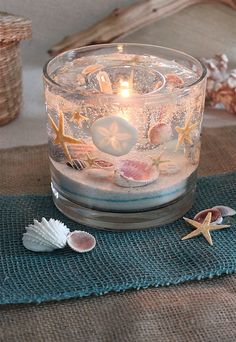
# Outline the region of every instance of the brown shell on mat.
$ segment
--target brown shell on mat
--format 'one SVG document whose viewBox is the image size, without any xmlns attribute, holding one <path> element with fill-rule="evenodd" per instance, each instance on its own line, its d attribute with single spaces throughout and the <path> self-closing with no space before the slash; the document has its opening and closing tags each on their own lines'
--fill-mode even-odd
<svg viewBox="0 0 236 342">
<path fill-rule="evenodd" d="M 206 209 L 201 211 L 195 215 L 194 220 L 202 224 L 206 217 L 209 212 L 212 214 L 211 219 L 211 223 L 215 223 L 218 224 L 222 223 L 223 219 L 220 210 L 215 208 L 209 208 L 211 209 Z"/>
</svg>

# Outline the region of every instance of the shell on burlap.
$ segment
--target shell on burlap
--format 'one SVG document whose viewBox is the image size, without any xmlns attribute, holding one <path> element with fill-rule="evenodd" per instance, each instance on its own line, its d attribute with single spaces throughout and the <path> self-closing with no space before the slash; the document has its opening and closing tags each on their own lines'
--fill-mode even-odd
<svg viewBox="0 0 236 342">
<path fill-rule="evenodd" d="M 96 243 L 96 239 L 90 234 L 84 231 L 76 231 L 70 232 L 70 231 L 65 224 L 58 220 L 53 219 L 47 220 L 43 217 L 41 222 L 34 220 L 34 224 L 30 224 L 30 225 L 26 227 L 26 231 L 23 235 L 22 241 L 25 248 L 31 251 L 38 252 L 51 252 L 56 249 L 63 249 L 67 243 L 69 247 L 75 251 L 80 253 L 87 252 L 91 250 L 95 247 Z"/>
<path fill-rule="evenodd" d="M 215 206 L 211 209 L 218 209 L 221 213 L 222 217 L 231 216 L 232 216 L 236 215 L 236 211 L 230 207 L 222 205 L 219 205 Z"/>
<path fill-rule="evenodd" d="M 91 251 L 95 246 L 96 244 L 96 240 L 94 236 L 84 231 L 74 231 L 70 233 L 67 238 L 67 243 L 71 249 L 72 249 L 77 252 L 82 253 Z"/>
<path fill-rule="evenodd" d="M 70 231 L 65 224 L 58 220 L 51 219 L 48 221 L 43 217 L 41 222 L 34 220 L 34 224 L 30 224 L 30 225 L 26 227 L 26 233 L 23 234 L 23 243 L 24 247 L 32 251 L 39 252 L 50 252 L 56 249 L 64 248 L 66 246 L 67 236 Z"/>
<path fill-rule="evenodd" d="M 212 216 L 211 217 L 211 223 L 220 224 L 222 223 L 223 219 L 223 218 L 220 211 L 218 209 L 214 208 L 208 208 L 210 209 L 206 209 L 199 212 L 194 216 L 194 220 L 200 223 L 203 223 L 205 219 L 206 218 L 208 213 L 211 212 Z"/>
</svg>

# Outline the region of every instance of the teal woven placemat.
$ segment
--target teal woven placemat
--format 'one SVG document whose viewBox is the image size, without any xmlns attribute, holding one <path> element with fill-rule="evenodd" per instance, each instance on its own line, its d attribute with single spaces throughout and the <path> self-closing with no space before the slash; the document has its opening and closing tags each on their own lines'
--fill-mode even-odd
<svg viewBox="0 0 236 342">
<path fill-rule="evenodd" d="M 100 295 L 112 291 L 123 291 L 129 289 L 138 289 L 153 286 L 162 286 L 180 283 L 189 280 L 198 280 L 236 271 L 236 218 L 230 218 L 232 226 L 222 231 L 212 232 L 214 246 L 209 246 L 202 236 L 182 242 L 181 237 L 191 231 L 191 227 L 181 219 L 171 224 L 159 228 L 148 230 L 120 233 L 97 231 L 80 225 L 68 219 L 56 209 L 49 195 L 23 195 L 19 196 L 0 196 L 0 212 L 1 216 L 0 229 L 0 303 L 21 303 L 38 302 L 87 296 L 93 294 Z M 71 230 L 85 229 L 93 233 L 97 240 L 97 246 L 93 251 L 83 254 L 78 254 L 67 248 L 50 253 L 36 253 L 28 251 L 23 247 L 21 239 L 26 226 L 35 218 L 40 220 L 43 216 L 57 218 L 66 223 Z M 223 204 L 236 208 L 236 172 L 212 177 L 203 177 L 198 180 L 197 197 L 193 208 L 185 216 L 192 217 L 199 210 L 219 204 Z"/>
</svg>

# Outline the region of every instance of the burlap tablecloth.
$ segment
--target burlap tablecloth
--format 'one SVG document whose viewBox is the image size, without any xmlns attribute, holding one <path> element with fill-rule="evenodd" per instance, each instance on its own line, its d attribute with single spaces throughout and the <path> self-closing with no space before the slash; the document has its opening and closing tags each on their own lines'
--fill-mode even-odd
<svg viewBox="0 0 236 342">
<path fill-rule="evenodd" d="M 56 302 L 45 303 L 38 305 L 4 305 L 0 307 L 0 341 L 8 342 L 15 341 L 43 341 L 116 342 L 137 341 L 135 342 L 164 341 L 180 342 L 187 341 L 195 342 L 205 341 L 219 342 L 236 341 L 236 275 L 230 275 L 211 280 L 187 283 L 182 285 L 111 294 L 98 297 L 92 297 Z M 49 176 L 46 146 L 37 146 L 33 147 L 22 147 L 0 151 L 0 193 L 45 193 L 50 191 L 49 182 Z M 236 127 L 229 127 L 225 128 L 208 129 L 203 132 L 203 142 L 199 175 L 207 175 L 236 170 Z"/>
</svg>

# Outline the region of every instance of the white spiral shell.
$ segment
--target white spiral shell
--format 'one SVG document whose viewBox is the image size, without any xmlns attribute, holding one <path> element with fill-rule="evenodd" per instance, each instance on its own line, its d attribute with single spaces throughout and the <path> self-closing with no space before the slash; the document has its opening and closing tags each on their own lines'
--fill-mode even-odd
<svg viewBox="0 0 236 342">
<path fill-rule="evenodd" d="M 58 220 L 51 219 L 48 221 L 43 217 L 41 222 L 34 220 L 34 224 L 30 224 L 26 229 L 26 233 L 24 233 L 22 238 L 24 247 L 32 251 L 39 252 L 50 252 L 56 249 L 64 248 L 67 240 L 67 236 L 70 232 L 66 225 Z"/>
</svg>

